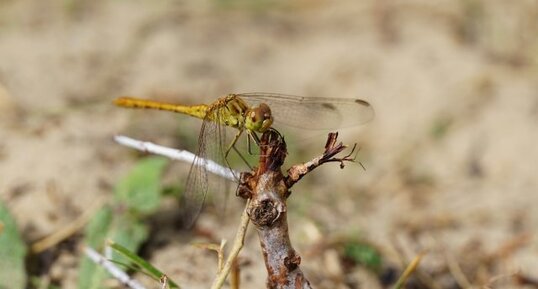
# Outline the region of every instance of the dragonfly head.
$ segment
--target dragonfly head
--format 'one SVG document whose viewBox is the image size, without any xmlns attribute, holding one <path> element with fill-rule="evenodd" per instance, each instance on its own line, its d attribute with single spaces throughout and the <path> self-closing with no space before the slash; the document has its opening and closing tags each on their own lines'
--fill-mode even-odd
<svg viewBox="0 0 538 289">
<path fill-rule="evenodd" d="M 261 104 L 248 110 L 246 115 L 245 122 L 245 128 L 249 130 L 262 133 L 266 131 L 266 130 L 270 128 L 273 122 L 273 118 L 269 107 L 266 103 L 261 103 Z"/>
</svg>

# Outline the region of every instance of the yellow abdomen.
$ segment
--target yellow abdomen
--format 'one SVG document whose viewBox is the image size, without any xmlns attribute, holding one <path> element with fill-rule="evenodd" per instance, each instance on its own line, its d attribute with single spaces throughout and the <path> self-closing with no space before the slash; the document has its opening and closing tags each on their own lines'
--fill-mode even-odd
<svg viewBox="0 0 538 289">
<path fill-rule="evenodd" d="M 180 113 L 188 115 L 202 119 L 204 119 L 206 115 L 208 110 L 208 106 L 204 104 L 188 106 L 189 105 L 182 105 L 165 103 L 151 100 L 138 99 L 130 97 L 121 97 L 114 100 L 114 104 L 123 107 L 132 108 L 149 109 L 153 109 L 169 111 Z"/>
</svg>

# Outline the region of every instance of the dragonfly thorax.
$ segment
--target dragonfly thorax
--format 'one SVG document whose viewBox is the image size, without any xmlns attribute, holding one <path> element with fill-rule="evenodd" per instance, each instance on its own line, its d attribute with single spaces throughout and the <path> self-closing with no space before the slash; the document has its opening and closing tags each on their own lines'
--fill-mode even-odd
<svg viewBox="0 0 538 289">
<path fill-rule="evenodd" d="M 255 107 L 251 107 L 247 112 L 245 116 L 245 128 L 248 130 L 257 132 L 262 133 L 266 131 L 266 130 L 270 128 L 273 122 L 273 118 L 269 107 L 266 103 L 262 103 Z"/>
</svg>

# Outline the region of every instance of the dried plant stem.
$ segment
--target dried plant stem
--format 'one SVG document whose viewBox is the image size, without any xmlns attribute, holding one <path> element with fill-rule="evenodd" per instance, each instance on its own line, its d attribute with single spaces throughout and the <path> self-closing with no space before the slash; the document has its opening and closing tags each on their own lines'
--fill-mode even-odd
<svg viewBox="0 0 538 289">
<path fill-rule="evenodd" d="M 447 265 L 451 274 L 454 278 L 458 284 L 460 288 L 471 288 L 473 287 L 470 281 L 468 280 L 460 266 L 455 257 L 446 250 L 444 251 L 445 258 L 447 262 Z"/>
<path fill-rule="evenodd" d="M 235 258 L 231 268 L 230 277 L 230 288 L 233 289 L 239 289 L 240 287 L 240 266 L 238 258 Z"/>
<path fill-rule="evenodd" d="M 218 264 L 217 269 L 217 273 L 223 270 L 224 262 L 224 249 L 226 245 L 226 241 L 224 238 L 219 245 L 211 243 L 198 243 L 192 244 L 196 247 L 203 249 L 215 251 L 217 254 Z"/>
<path fill-rule="evenodd" d="M 101 208 L 104 203 L 104 198 L 102 197 L 97 199 L 92 206 L 81 215 L 72 222 L 64 226 L 59 230 L 48 236 L 36 242 L 31 245 L 31 249 L 34 254 L 38 254 L 68 238 L 83 228 L 88 222 L 95 213 L 95 212 Z"/>
<path fill-rule="evenodd" d="M 126 286 L 133 289 L 145 289 L 145 287 L 132 278 L 125 272 L 118 267 L 113 263 L 93 249 L 89 247 L 85 247 L 84 251 L 87 257 L 97 264 L 102 267 L 116 279 Z"/>
<path fill-rule="evenodd" d="M 348 147 L 341 142 L 337 143 L 338 132 L 335 133 L 330 133 L 327 140 L 324 153 L 320 156 L 316 157 L 309 161 L 302 164 L 298 164 L 291 167 L 288 171 L 288 175 L 286 178 L 286 185 L 290 188 L 303 177 L 307 174 L 315 169 L 325 163 L 332 162 L 336 162 L 340 163 L 340 167 L 344 169 L 344 162 L 352 162 L 356 159 L 352 156 L 356 149 L 356 145 L 354 145 L 350 153 L 342 158 L 336 158 L 335 156 L 347 148 Z"/>
<path fill-rule="evenodd" d="M 147 152 L 158 155 L 164 156 L 174 160 L 183 161 L 189 163 L 193 163 L 195 156 L 196 155 L 188 151 L 175 149 L 162 146 L 149 142 L 141 141 L 124 136 L 119 135 L 114 137 L 115 141 L 122 145 L 136 149 L 143 152 Z M 239 172 L 230 170 L 229 168 L 221 166 L 221 165 L 211 160 L 206 160 L 201 162 L 209 172 L 235 182 L 236 180 L 235 176 L 240 174 Z"/>
<path fill-rule="evenodd" d="M 223 270 L 224 266 L 224 249 L 226 244 L 226 240 L 223 239 L 221 242 L 219 249 L 217 253 L 218 253 L 218 271 L 220 272 Z"/>
<path fill-rule="evenodd" d="M 233 264 L 244 244 L 244 240 L 248 226 L 249 221 L 249 217 L 247 213 L 247 209 L 250 202 L 247 201 L 246 207 L 241 216 L 240 224 L 231 250 L 222 270 L 218 273 L 210 289 L 217 289 L 221 288 L 225 281 L 230 271 Z"/>
<path fill-rule="evenodd" d="M 405 270 L 397 281 L 393 287 L 394 289 L 398 289 L 402 288 L 405 283 L 414 271 L 415 272 L 421 260 L 424 255 L 425 254 L 421 253 L 420 254 L 414 257 L 414 258 L 406 268 Z"/>
</svg>

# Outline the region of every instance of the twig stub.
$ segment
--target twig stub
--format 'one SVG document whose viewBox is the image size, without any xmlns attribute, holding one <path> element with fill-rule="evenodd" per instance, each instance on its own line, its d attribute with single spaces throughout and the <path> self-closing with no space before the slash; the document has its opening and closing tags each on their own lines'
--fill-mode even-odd
<svg viewBox="0 0 538 289">
<path fill-rule="evenodd" d="M 273 225 L 286 211 L 285 196 L 288 191 L 283 180 L 282 172 L 267 171 L 256 179 L 258 181 L 252 191 L 252 195 L 251 204 L 248 209 L 249 216 L 252 222 L 260 229 Z"/>
<path fill-rule="evenodd" d="M 355 143 L 350 153 L 340 158 L 334 157 L 340 153 L 348 147 L 341 142 L 337 143 L 338 132 L 334 133 L 329 133 L 325 147 L 324 153 L 308 162 L 301 164 L 295 165 L 288 169 L 288 175 L 285 180 L 287 187 L 290 188 L 303 177 L 311 171 L 325 163 L 332 162 L 340 162 L 340 168 L 344 168 L 346 162 L 354 162 L 356 157 L 351 157 L 357 148 Z"/>
</svg>

